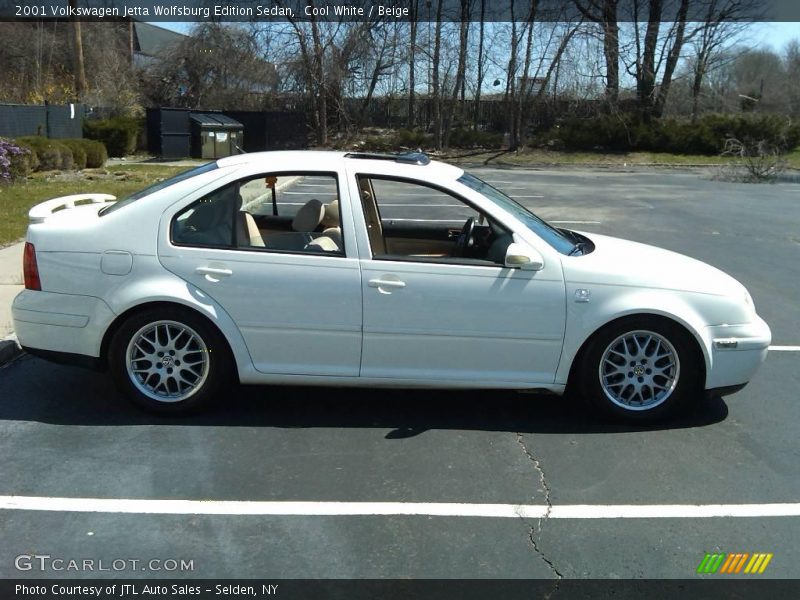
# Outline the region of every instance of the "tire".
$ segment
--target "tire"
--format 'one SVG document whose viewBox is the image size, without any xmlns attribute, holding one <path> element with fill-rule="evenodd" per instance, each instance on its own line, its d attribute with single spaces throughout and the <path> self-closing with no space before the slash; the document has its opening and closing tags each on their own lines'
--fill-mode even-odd
<svg viewBox="0 0 800 600">
<path fill-rule="evenodd" d="M 223 385 L 230 382 L 233 369 L 233 365 L 226 342 L 218 330 L 202 317 L 188 310 L 177 307 L 150 308 L 134 314 L 123 323 L 114 335 L 109 346 L 109 369 L 118 388 L 126 397 L 141 409 L 158 414 L 187 414 L 196 411 L 210 402 Z"/>
<path fill-rule="evenodd" d="M 692 397 L 696 397 L 701 387 L 701 376 L 704 371 L 703 358 L 694 340 L 686 330 L 675 323 L 663 318 L 642 316 L 623 319 L 599 330 L 587 344 L 579 368 L 579 391 L 584 400 L 594 409 L 607 417 L 631 422 L 646 423 L 656 422 L 683 409 Z"/>
</svg>

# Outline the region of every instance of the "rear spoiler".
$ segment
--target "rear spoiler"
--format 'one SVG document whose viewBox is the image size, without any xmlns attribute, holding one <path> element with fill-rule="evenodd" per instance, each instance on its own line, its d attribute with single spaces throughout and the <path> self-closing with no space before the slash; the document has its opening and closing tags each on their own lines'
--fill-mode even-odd
<svg viewBox="0 0 800 600">
<path fill-rule="evenodd" d="M 96 193 L 91 193 L 87 194 L 79 194 L 61 197 L 45 201 L 31 208 L 28 214 L 30 224 L 42 223 L 53 214 L 61 210 L 70 209 L 83 204 L 101 204 L 116 200 L 116 196 L 108 194 Z"/>
</svg>

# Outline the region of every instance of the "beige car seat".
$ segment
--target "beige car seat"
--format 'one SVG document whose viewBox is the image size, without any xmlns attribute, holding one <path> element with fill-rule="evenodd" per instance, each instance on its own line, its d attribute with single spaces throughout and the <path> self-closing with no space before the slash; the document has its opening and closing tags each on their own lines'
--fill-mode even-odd
<svg viewBox="0 0 800 600">
<path fill-rule="evenodd" d="M 322 231 L 322 236 L 329 238 L 335 243 L 338 249 L 343 248 L 342 234 L 340 224 L 340 220 L 339 203 L 337 199 L 324 206 L 324 215 L 321 225 L 326 228 Z"/>
<path fill-rule="evenodd" d="M 308 233 L 314 232 L 322 222 L 325 215 L 325 209 L 323 203 L 316 199 L 311 199 L 299 209 L 292 222 L 292 229 L 297 232 Z"/>
<path fill-rule="evenodd" d="M 242 209 L 243 199 L 241 194 L 237 194 L 236 232 L 237 247 L 265 247 L 266 245 L 254 219 L 250 213 Z"/>
</svg>

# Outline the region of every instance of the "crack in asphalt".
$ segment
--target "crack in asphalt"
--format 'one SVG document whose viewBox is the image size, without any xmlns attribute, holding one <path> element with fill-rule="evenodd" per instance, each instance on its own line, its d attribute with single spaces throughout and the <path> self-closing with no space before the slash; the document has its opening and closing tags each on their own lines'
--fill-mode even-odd
<svg viewBox="0 0 800 600">
<path fill-rule="evenodd" d="M 551 490 L 547 482 L 545 474 L 538 459 L 533 455 L 524 442 L 522 433 L 516 432 L 517 442 L 538 473 L 541 486 L 544 491 L 546 508 L 544 515 L 538 518 L 535 526 L 531 526 L 529 530 L 529 540 L 534 551 L 548 567 L 555 576 L 557 580 L 563 579 L 563 575 L 558 569 L 550 558 L 548 558 L 539 545 L 539 539 L 541 535 L 544 523 L 549 517 L 552 509 L 551 494 Z M 558 589 L 558 583 L 552 592 L 555 593 Z M 528 522 L 521 514 L 522 520 Z"/>
</svg>

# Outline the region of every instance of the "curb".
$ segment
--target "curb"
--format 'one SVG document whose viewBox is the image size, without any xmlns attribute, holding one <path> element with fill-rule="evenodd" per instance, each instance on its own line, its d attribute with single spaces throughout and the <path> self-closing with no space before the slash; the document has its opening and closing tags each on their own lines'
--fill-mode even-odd
<svg viewBox="0 0 800 600">
<path fill-rule="evenodd" d="M 0 367 L 12 361 L 24 353 L 18 342 L 17 338 L 13 333 L 0 341 Z"/>
</svg>

